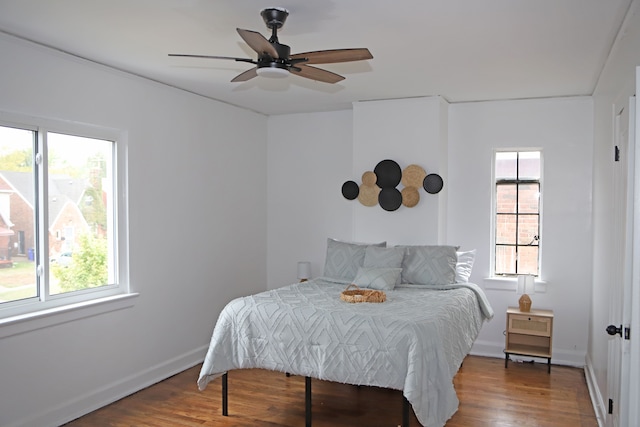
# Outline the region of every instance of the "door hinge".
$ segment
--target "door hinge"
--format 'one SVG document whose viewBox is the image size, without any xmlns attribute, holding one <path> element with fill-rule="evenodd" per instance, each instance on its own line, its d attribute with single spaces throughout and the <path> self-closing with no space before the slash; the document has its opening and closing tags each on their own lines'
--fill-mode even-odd
<svg viewBox="0 0 640 427">
<path fill-rule="evenodd" d="M 616 162 L 620 161 L 620 148 L 616 145 L 614 148 L 614 159 Z"/>
<path fill-rule="evenodd" d="M 624 330 L 624 339 L 626 340 L 630 340 L 630 327 L 625 327 Z"/>
<path fill-rule="evenodd" d="M 613 401 L 614 400 L 610 399 L 608 401 L 608 414 L 613 414 Z"/>
</svg>

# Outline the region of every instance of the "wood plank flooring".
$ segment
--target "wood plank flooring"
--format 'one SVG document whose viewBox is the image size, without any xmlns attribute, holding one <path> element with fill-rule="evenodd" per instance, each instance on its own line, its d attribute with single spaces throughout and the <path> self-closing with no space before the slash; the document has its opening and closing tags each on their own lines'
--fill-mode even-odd
<svg viewBox="0 0 640 427">
<path fill-rule="evenodd" d="M 237 427 L 304 427 L 304 378 L 256 369 L 229 372 L 229 417 L 221 416 L 221 379 L 214 380 L 203 393 L 198 391 L 196 385 L 200 364 L 164 381 L 67 424 L 66 427 L 117 427 L 134 426 L 139 427 L 214 426 Z M 597 427 L 598 423 L 588 393 L 583 369 L 553 365 L 549 375 L 545 364 L 512 363 L 505 369 L 503 359 L 468 356 L 453 382 L 460 401 L 459 409 L 447 423 L 447 427 L 558 427 L 570 426 Z M 351 427 L 356 426 L 379 427 L 395 427 L 401 424 L 402 395 L 400 391 L 369 387 L 359 387 L 316 380 L 312 384 L 313 427 Z M 413 413 L 410 427 L 420 426 Z"/>
</svg>

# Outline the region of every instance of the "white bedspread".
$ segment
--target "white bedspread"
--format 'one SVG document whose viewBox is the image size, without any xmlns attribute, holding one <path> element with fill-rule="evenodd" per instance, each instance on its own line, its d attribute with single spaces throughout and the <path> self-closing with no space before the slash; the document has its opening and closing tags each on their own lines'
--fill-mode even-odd
<svg viewBox="0 0 640 427">
<path fill-rule="evenodd" d="M 478 335 L 484 319 L 492 317 L 493 313 L 481 289 L 476 286 L 456 285 L 444 290 L 430 290 L 423 287 L 399 287 L 387 293 L 387 302 L 350 304 L 340 300 L 339 295 L 346 286 L 319 279 L 288 286 L 231 301 L 219 316 L 198 381 L 200 391 L 211 381 L 229 370 L 247 368 L 261 368 L 349 384 L 378 386 L 400 390 L 411 404 L 420 423 L 427 427 L 442 426 L 458 409 L 458 401 L 453 385 L 453 378 Z"/>
</svg>

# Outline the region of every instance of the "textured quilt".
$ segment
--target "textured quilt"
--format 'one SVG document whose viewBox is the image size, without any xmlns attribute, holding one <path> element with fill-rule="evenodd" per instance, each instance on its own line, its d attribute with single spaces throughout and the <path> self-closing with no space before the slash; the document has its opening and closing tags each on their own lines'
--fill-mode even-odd
<svg viewBox="0 0 640 427">
<path fill-rule="evenodd" d="M 376 386 L 401 390 L 411 404 L 420 423 L 427 427 L 443 425 L 458 409 L 458 400 L 453 385 L 453 378 L 476 338 L 484 320 L 494 315 L 481 289 L 474 285 L 457 285 L 440 290 L 414 286 L 400 287 L 387 291 L 387 302 L 350 304 L 340 300 L 339 296 L 346 284 L 316 279 L 308 282 L 288 286 L 231 301 L 219 316 L 198 381 L 200 391 L 211 381 L 229 370 L 247 368 L 261 368 L 349 384 Z"/>
</svg>

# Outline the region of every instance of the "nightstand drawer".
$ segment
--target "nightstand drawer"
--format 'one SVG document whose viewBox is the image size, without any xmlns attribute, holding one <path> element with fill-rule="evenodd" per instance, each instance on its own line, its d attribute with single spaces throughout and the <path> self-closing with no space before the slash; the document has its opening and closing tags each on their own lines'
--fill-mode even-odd
<svg viewBox="0 0 640 427">
<path fill-rule="evenodd" d="M 508 331 L 510 333 L 517 333 L 531 335 L 543 336 L 547 337 L 551 336 L 551 331 L 552 319 L 547 317 L 543 317 L 532 315 L 509 314 Z"/>
</svg>

